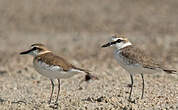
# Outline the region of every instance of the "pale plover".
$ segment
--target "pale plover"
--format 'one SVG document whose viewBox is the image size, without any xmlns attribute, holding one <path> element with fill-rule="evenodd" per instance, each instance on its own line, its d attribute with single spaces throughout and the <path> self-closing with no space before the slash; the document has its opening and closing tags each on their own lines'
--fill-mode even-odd
<svg viewBox="0 0 178 110">
<path fill-rule="evenodd" d="M 60 90 L 60 79 L 70 78 L 71 77 L 79 73 L 86 73 L 86 78 L 89 79 L 94 78 L 92 79 L 96 79 L 98 78 L 90 74 L 88 70 L 83 69 L 76 67 L 68 62 L 64 59 L 61 57 L 54 54 L 50 51 L 48 49 L 45 45 L 41 44 L 33 44 L 29 50 L 20 53 L 21 55 L 25 54 L 29 54 L 33 56 L 34 57 L 33 61 L 33 65 L 36 71 L 40 73 L 40 74 L 45 76 L 49 78 L 51 82 L 52 86 L 52 89 L 50 97 L 49 104 L 51 103 L 52 95 L 53 95 L 54 85 L 53 79 L 57 79 L 58 81 L 58 90 L 57 97 L 55 103 L 56 105 L 58 101 L 58 98 Z"/>
<path fill-rule="evenodd" d="M 121 35 L 116 33 L 116 34 L 113 35 L 111 40 L 109 43 L 102 45 L 102 47 L 115 46 L 115 48 L 114 55 L 116 59 L 121 66 L 122 67 L 127 71 L 130 73 L 131 83 L 131 87 L 129 95 L 129 99 L 130 101 L 132 92 L 133 84 L 133 74 L 141 74 L 142 80 L 142 85 L 143 85 L 142 89 L 142 93 L 141 98 L 143 98 L 144 92 L 144 79 L 143 74 L 147 73 L 150 74 L 157 72 L 163 71 L 170 74 L 172 73 L 172 74 L 176 73 L 176 70 L 171 70 L 165 67 L 165 65 L 159 63 L 152 59 L 153 58 L 147 55 L 141 50 L 134 45 L 129 41 L 128 40 L 124 35 Z"/>
</svg>

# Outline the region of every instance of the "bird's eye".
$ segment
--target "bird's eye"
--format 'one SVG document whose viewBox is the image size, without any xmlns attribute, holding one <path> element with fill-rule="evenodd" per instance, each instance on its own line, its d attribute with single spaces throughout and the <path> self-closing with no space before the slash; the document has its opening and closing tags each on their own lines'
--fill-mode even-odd
<svg viewBox="0 0 178 110">
<path fill-rule="evenodd" d="M 123 41 L 124 40 L 119 39 L 115 42 L 119 43 Z"/>
<path fill-rule="evenodd" d="M 33 47 L 32 50 L 37 50 L 37 47 Z"/>
</svg>

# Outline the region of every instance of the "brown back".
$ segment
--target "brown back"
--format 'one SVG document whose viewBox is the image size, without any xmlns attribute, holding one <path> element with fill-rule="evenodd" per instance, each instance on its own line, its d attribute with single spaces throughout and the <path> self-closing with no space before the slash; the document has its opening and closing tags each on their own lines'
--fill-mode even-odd
<svg viewBox="0 0 178 110">
<path fill-rule="evenodd" d="M 37 61 L 42 61 L 46 63 L 47 64 L 51 65 L 60 66 L 62 68 L 63 68 L 64 71 L 67 71 L 73 68 L 75 68 L 75 66 L 74 66 L 66 61 L 66 60 L 59 56 L 54 55 L 52 52 L 47 53 L 43 54 L 42 54 L 35 57 L 35 59 L 39 60 Z"/>
<path fill-rule="evenodd" d="M 135 63 L 133 64 L 138 63 L 143 64 L 143 67 L 148 68 L 154 69 L 155 68 L 163 68 L 163 65 L 162 65 L 154 60 L 149 56 L 147 55 L 141 50 L 135 46 L 133 45 L 129 46 L 128 46 L 122 49 L 121 50 L 121 54 L 127 58 L 130 59 L 130 63 Z"/>
</svg>

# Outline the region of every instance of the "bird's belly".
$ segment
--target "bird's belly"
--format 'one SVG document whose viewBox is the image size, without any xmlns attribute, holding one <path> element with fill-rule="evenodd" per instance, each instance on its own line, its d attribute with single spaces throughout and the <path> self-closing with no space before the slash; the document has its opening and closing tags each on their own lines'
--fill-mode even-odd
<svg viewBox="0 0 178 110">
<path fill-rule="evenodd" d="M 57 79 L 55 78 L 61 79 L 62 77 L 62 79 L 71 77 L 77 73 L 72 72 L 68 71 L 70 72 L 63 71 L 63 69 L 58 66 L 55 66 L 51 65 L 51 66 L 46 64 L 42 62 L 33 61 L 35 62 L 33 62 L 35 70 L 41 74 L 42 75 L 47 77 L 51 79 Z"/>
</svg>

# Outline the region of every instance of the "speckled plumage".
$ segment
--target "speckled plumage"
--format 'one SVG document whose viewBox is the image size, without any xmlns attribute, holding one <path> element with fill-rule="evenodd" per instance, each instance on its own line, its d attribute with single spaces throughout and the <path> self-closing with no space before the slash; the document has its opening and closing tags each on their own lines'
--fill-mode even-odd
<svg viewBox="0 0 178 110">
<path fill-rule="evenodd" d="M 166 66 L 161 63 L 158 62 L 151 57 L 146 54 L 140 49 L 138 48 L 134 45 L 130 45 L 130 46 L 125 47 L 121 49 L 120 50 L 120 54 L 126 58 L 127 58 L 130 63 L 128 64 L 141 64 L 143 67 L 144 68 L 155 70 L 157 71 L 157 70 L 161 69 L 166 72 L 169 73 L 177 72 L 175 70 L 171 70 L 167 68 L 166 67 Z"/>
</svg>

